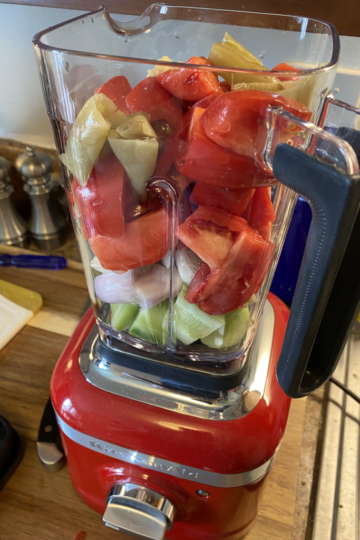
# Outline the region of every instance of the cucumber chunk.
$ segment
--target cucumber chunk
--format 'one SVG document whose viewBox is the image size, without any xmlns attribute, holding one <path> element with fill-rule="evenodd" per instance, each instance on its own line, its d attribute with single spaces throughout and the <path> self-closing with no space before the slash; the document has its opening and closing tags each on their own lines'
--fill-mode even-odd
<svg viewBox="0 0 360 540">
<path fill-rule="evenodd" d="M 199 309 L 197 305 L 189 303 L 185 298 L 187 288 L 184 285 L 176 300 L 173 311 L 174 316 L 173 329 L 177 338 L 186 345 L 190 344 L 210 334 L 225 324 L 225 319 L 224 315 L 214 316 L 209 315 Z M 166 326 L 166 318 L 163 325 Z"/>
<path fill-rule="evenodd" d="M 169 300 L 168 299 L 148 309 L 140 310 L 137 315 L 131 327 L 129 333 L 151 343 L 164 346 L 167 344 L 168 338 L 168 332 L 167 327 L 163 325 L 164 319 L 168 317 Z"/>
<path fill-rule="evenodd" d="M 240 343 L 247 330 L 249 321 L 249 310 L 247 307 L 239 309 L 225 315 L 225 323 L 224 325 L 205 337 L 201 339 L 202 343 L 212 348 L 218 349 L 227 347 L 231 347 Z"/>
<path fill-rule="evenodd" d="M 125 304 L 111 304 L 111 325 L 115 330 L 121 331 L 131 327 L 140 309 L 140 306 L 136 304 L 127 303 Z"/>
</svg>

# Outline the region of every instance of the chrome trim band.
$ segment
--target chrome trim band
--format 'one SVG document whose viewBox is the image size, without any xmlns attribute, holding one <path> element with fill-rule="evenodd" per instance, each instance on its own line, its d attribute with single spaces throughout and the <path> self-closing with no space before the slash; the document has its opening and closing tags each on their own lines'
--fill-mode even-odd
<svg viewBox="0 0 360 540">
<path fill-rule="evenodd" d="M 152 456 L 109 443 L 91 436 L 85 434 L 71 427 L 56 414 L 59 426 L 63 433 L 73 441 L 82 446 L 104 455 L 116 458 L 127 463 L 134 464 L 146 469 L 153 469 L 174 477 L 181 477 L 191 481 L 214 487 L 226 488 L 239 487 L 253 483 L 261 479 L 269 470 L 274 460 L 276 453 L 268 461 L 257 468 L 243 473 L 233 474 L 225 474 L 212 472 L 192 467 L 187 466 Z"/>
<path fill-rule="evenodd" d="M 271 304 L 267 299 L 255 337 L 247 355 L 243 381 L 242 385 L 225 392 L 209 392 L 200 394 L 196 389 L 176 387 L 176 381 L 172 382 L 171 386 L 165 381 L 149 374 L 139 371 L 135 368 L 124 368 L 116 364 L 105 361 L 97 355 L 98 330 L 95 325 L 85 342 L 80 353 L 80 370 L 88 382 L 107 392 L 175 412 L 214 421 L 225 421 L 238 419 L 251 412 L 259 402 L 264 394 L 272 348 L 275 320 L 275 313 Z"/>
</svg>

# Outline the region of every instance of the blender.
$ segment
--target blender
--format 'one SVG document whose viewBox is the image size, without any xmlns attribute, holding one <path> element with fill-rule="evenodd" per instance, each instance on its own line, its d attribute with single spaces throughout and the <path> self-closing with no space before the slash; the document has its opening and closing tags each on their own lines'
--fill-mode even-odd
<svg viewBox="0 0 360 540">
<path fill-rule="evenodd" d="M 154 4 L 135 20 L 124 24 L 112 18 L 104 7 L 35 35 L 34 46 L 47 109 L 51 122 L 92 305 L 86 312 L 58 362 L 52 378 L 51 395 L 72 482 L 83 501 L 102 515 L 105 525 L 142 539 L 239 539 L 249 530 L 256 516 L 266 479 L 284 434 L 291 398 L 305 396 L 324 382 L 335 367 L 354 310 L 341 317 L 341 329 L 327 338 L 325 359 L 321 351 L 335 308 L 344 309 L 341 287 L 353 285 L 351 307 L 360 296 L 355 279 L 342 264 L 357 215 L 359 199 L 357 159 L 350 145 L 318 127 L 339 58 L 339 38 L 333 26 L 319 20 L 275 15 L 170 6 Z M 285 304 L 268 292 L 298 193 L 309 199 L 315 211 L 303 268 L 290 316 Z M 51 461 L 52 433 L 39 442 L 38 451 Z"/>
</svg>

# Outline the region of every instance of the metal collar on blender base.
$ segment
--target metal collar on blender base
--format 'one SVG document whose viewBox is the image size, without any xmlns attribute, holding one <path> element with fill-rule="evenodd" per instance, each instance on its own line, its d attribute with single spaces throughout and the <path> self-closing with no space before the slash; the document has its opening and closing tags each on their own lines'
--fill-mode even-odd
<svg viewBox="0 0 360 540">
<path fill-rule="evenodd" d="M 195 417 L 218 421 L 226 421 L 243 417 L 251 411 L 259 402 L 264 392 L 266 382 L 272 346 L 275 317 L 274 310 L 267 300 L 260 320 L 259 327 L 246 359 L 245 365 L 237 385 L 225 390 L 220 386 L 217 390 L 215 383 L 220 379 L 212 381 L 210 375 L 206 376 L 209 383 L 208 388 L 195 384 L 186 384 L 179 379 L 154 374 L 137 368 L 135 359 L 126 365 L 116 363 L 116 354 L 113 362 L 99 355 L 99 337 L 96 325 L 84 343 L 80 355 L 80 369 L 88 382 L 105 391 L 154 406 Z M 214 386 L 210 388 L 213 381 Z"/>
<path fill-rule="evenodd" d="M 182 478 L 205 485 L 210 486 L 224 488 L 238 487 L 256 482 L 262 478 L 269 470 L 275 458 L 277 452 L 267 461 L 258 467 L 254 469 L 240 473 L 229 474 L 213 472 L 181 464 L 160 458 L 123 447 L 104 441 L 83 433 L 71 427 L 57 415 L 57 422 L 64 435 L 73 441 L 82 446 L 104 455 L 118 459 L 126 463 L 137 465 L 144 469 L 155 470 L 169 475 L 173 477 Z"/>
</svg>

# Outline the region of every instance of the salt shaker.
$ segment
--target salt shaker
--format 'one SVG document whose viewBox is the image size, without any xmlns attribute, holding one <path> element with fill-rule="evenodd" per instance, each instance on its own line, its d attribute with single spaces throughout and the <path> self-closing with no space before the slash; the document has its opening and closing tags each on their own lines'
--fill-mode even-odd
<svg viewBox="0 0 360 540">
<path fill-rule="evenodd" d="M 18 214 L 12 202 L 12 194 L 14 190 L 10 183 L 9 176 L 10 164 L 7 159 L 0 157 L 0 243 L 11 246 L 15 246 L 25 248 L 29 246 L 29 239 L 28 230 L 25 222 Z"/>
</svg>

